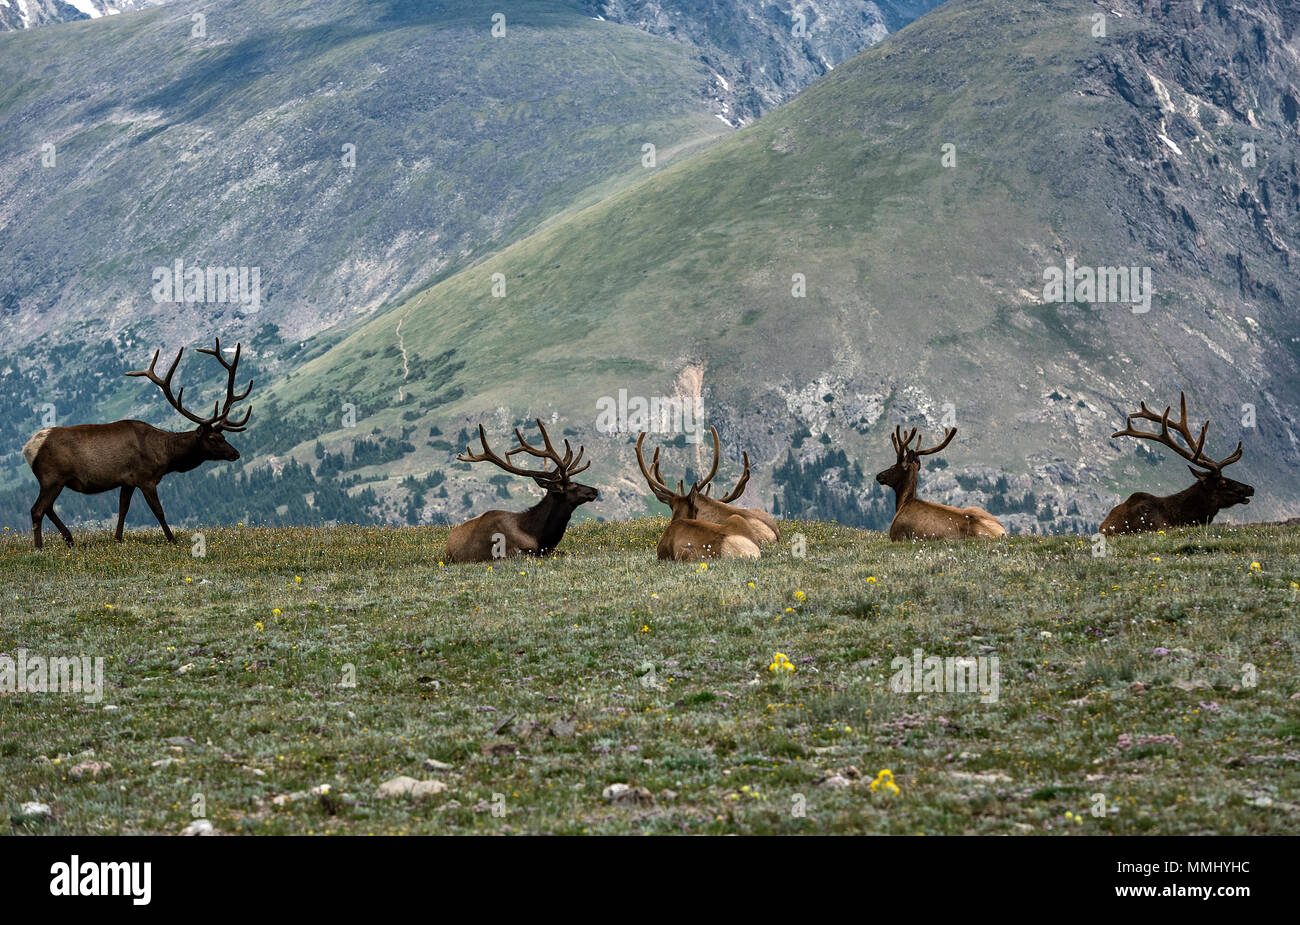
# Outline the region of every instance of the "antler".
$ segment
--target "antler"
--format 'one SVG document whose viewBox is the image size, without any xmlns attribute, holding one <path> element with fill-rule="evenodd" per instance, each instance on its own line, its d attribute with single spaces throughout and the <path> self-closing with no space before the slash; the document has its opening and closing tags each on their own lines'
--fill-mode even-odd
<svg viewBox="0 0 1300 925">
<path fill-rule="evenodd" d="M 718 471 L 720 459 L 720 440 L 716 427 L 711 425 L 710 429 L 712 434 L 714 446 L 714 455 L 712 467 L 709 473 L 703 480 L 696 483 L 696 487 L 704 491 L 707 496 L 711 491 L 709 484 Z M 747 452 L 743 453 L 744 467 L 743 473 L 731 492 L 717 499 L 723 503 L 727 503 L 734 500 L 742 495 L 750 475 L 750 467 Z"/>
<path fill-rule="evenodd" d="M 639 467 L 650 488 L 657 498 L 666 503 L 664 496 L 671 496 L 675 494 L 681 494 L 684 492 L 675 492 L 663 481 L 659 468 L 660 449 L 656 448 L 652 460 L 652 465 L 648 468 L 644 460 L 642 447 L 647 432 L 643 432 L 639 435 L 636 445 L 636 455 Z"/>
<path fill-rule="evenodd" d="M 942 442 L 937 445 L 927 449 L 921 449 L 921 442 L 919 438 L 914 452 L 917 456 L 928 455 L 940 452 L 948 445 L 955 436 L 957 429 L 956 427 L 946 429 L 945 436 Z"/>
<path fill-rule="evenodd" d="M 1144 401 L 1140 402 L 1140 411 L 1127 414 L 1125 428 L 1112 434 L 1112 438 L 1126 436 L 1153 440 L 1171 449 L 1192 464 L 1218 474 L 1223 467 L 1240 460 L 1244 447 L 1240 440 L 1235 451 L 1224 459 L 1215 462 L 1202 454 L 1210 420 L 1204 422 L 1198 439 L 1193 437 L 1188 425 L 1185 392 L 1180 392 L 1180 421 L 1170 422 L 1169 418 L 1171 407 L 1167 406 L 1163 413 L 1159 415 L 1147 407 Z M 1131 422 L 1135 419 L 1148 420 L 1162 425 L 1159 434 L 1134 429 Z M 1186 446 L 1180 445 L 1170 432 L 1171 423 L 1174 431 L 1186 442 Z"/>
<path fill-rule="evenodd" d="M 891 441 L 896 451 L 898 464 L 902 463 L 909 452 L 916 456 L 928 455 L 940 452 L 951 442 L 957 431 L 955 427 L 946 429 L 945 436 L 941 443 L 930 448 L 922 449 L 922 441 L 917 437 L 918 429 L 914 427 L 904 436 L 901 426 L 896 426 L 895 433 L 891 435 Z M 914 438 L 916 442 L 915 448 L 908 450 Z"/>
<path fill-rule="evenodd" d="M 561 480 L 590 468 L 591 462 L 578 466 L 586 449 L 580 445 L 576 458 L 568 440 L 564 439 L 565 455 L 561 458 L 553 445 L 541 420 L 535 419 L 545 445 L 545 450 L 530 446 L 516 427 L 515 433 L 519 446 L 507 453 L 507 457 L 523 452 L 537 457 L 555 462 Z"/>
<path fill-rule="evenodd" d="M 570 443 L 565 439 L 566 454 L 561 458 L 554 448 L 542 423 L 537 421 L 542 434 L 546 449 L 540 450 L 527 444 L 519 430 L 514 430 L 520 446 L 510 451 L 502 458 L 490 449 L 483 425 L 478 425 L 483 452 L 475 455 L 468 445 L 464 454 L 459 454 L 456 459 L 466 462 L 488 461 L 510 473 L 532 478 L 539 482 L 556 483 L 567 481 L 569 477 L 585 470 L 591 465 L 590 461 L 580 467 L 574 468 L 583 456 L 584 448 L 580 447 L 575 459 Z M 545 463 L 542 470 L 526 469 L 509 462 L 509 457 L 522 451 L 557 463 L 554 470 L 545 468 Z"/>
<path fill-rule="evenodd" d="M 228 372 L 227 395 L 224 407 L 219 402 L 214 404 L 214 416 L 203 418 L 185 408 L 182 403 L 184 386 L 174 396 L 171 390 L 171 383 L 185 349 L 180 349 L 164 377 L 160 379 L 156 373 L 156 365 L 161 350 L 156 350 L 148 369 L 126 372 L 129 377 L 146 377 L 161 389 L 168 403 L 177 411 L 194 423 L 218 430 L 240 431 L 244 430 L 251 415 L 251 406 L 243 417 L 235 422 L 228 422 L 227 417 L 233 404 L 248 397 L 254 384 L 252 380 L 241 395 L 234 394 L 234 385 L 242 344 L 237 344 L 236 353 L 233 363 L 227 363 L 222 355 L 218 337 L 215 341 L 215 349 L 199 348 L 198 352 L 215 356 Z"/>
<path fill-rule="evenodd" d="M 253 386 L 253 379 L 250 380 L 245 390 L 237 396 L 234 389 L 238 366 L 242 350 L 242 343 L 237 343 L 233 362 L 227 363 L 222 352 L 219 338 L 214 338 L 214 349 L 199 348 L 197 352 L 215 357 L 228 372 L 225 403 L 217 410 L 218 404 L 214 402 L 214 415 L 210 422 L 214 424 L 214 429 L 236 432 L 244 431 L 252 411 L 251 405 L 242 418 L 233 422 L 228 420 L 229 412 L 234 404 L 247 398 Z"/>
<path fill-rule="evenodd" d="M 901 464 L 904 460 L 909 445 L 916 436 L 917 432 L 917 428 L 913 428 L 904 436 L 901 425 L 896 425 L 894 434 L 891 434 L 891 441 L 897 454 L 897 463 Z"/>
</svg>

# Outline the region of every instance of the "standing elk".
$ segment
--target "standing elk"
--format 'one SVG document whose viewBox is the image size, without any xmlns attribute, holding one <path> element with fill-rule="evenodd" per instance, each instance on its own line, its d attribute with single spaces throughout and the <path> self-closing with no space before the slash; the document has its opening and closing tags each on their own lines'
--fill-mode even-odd
<svg viewBox="0 0 1300 925">
<path fill-rule="evenodd" d="M 1202 453 L 1210 421 L 1204 422 L 1198 439 L 1194 439 L 1188 426 L 1185 393 L 1180 393 L 1180 421 L 1169 421 L 1171 407 L 1167 407 L 1162 415 L 1158 415 L 1141 402 L 1140 411 L 1127 415 L 1124 429 L 1113 434 L 1112 438 L 1127 436 L 1154 441 L 1172 450 L 1190 463 L 1188 467 L 1197 480 L 1192 486 L 1173 495 L 1163 497 L 1141 492 L 1135 493 L 1112 510 L 1101 524 L 1098 532 L 1109 535 L 1151 531 L 1180 526 L 1209 524 L 1221 509 L 1239 504 L 1249 504 L 1254 487 L 1222 476 L 1222 469 L 1242 458 L 1243 447 L 1240 440 L 1235 452 L 1216 462 Z M 1161 424 L 1159 433 L 1133 429 L 1134 418 Z M 1170 429 L 1185 441 L 1185 446 L 1177 443 Z"/>
<path fill-rule="evenodd" d="M 124 525 L 133 492 L 139 488 L 169 542 L 175 542 L 156 492 L 159 481 L 170 472 L 187 472 L 207 461 L 238 461 L 240 453 L 224 439 L 223 432 L 243 432 L 252 413 L 251 405 L 240 420 L 228 420 L 232 405 L 249 397 L 253 384 L 252 380 L 241 394 L 235 394 L 235 382 L 242 346 L 237 343 L 233 363 L 225 361 L 218 338 L 213 349 L 200 348 L 198 352 L 215 357 L 228 373 L 224 406 L 216 402 L 213 415 L 205 419 L 182 407 L 183 387 L 173 396 L 170 386 L 185 348 L 181 349 L 162 380 L 154 372 L 160 351 L 156 351 L 148 369 L 125 373 L 132 377 L 144 376 L 160 388 L 171 407 L 198 426 L 194 431 L 168 432 L 137 420 L 125 420 L 112 423 L 54 427 L 38 431 L 23 448 L 23 454 L 41 486 L 38 497 L 31 510 L 35 548 L 42 548 L 42 518 L 48 516 L 70 547 L 74 545 L 72 534 L 53 511 L 53 504 L 65 487 L 84 494 L 95 494 L 120 487 L 119 511 L 115 539 L 122 542 Z"/>
<path fill-rule="evenodd" d="M 893 466 L 877 474 L 876 481 L 893 489 L 896 496 L 896 511 L 888 532 L 891 542 L 918 539 L 963 539 L 977 537 L 998 537 L 1006 535 L 1006 530 L 995 517 L 978 507 L 962 508 L 920 500 L 916 495 L 920 466 L 920 457 L 937 453 L 946 448 L 957 432 L 956 427 L 947 429 L 943 442 L 933 447 L 923 450 L 915 427 L 905 437 L 899 426 L 891 436 L 897 459 Z M 917 440 L 915 448 L 910 448 L 913 438 Z"/>
<path fill-rule="evenodd" d="M 659 448 L 655 450 L 651 466 L 647 467 L 643 455 L 643 444 L 646 434 L 642 431 L 636 445 L 636 455 L 639 467 L 651 491 L 659 501 L 669 506 L 672 517 L 657 546 L 659 560 L 689 561 L 699 559 L 744 558 L 754 559 L 760 557 L 759 543 L 766 532 L 760 530 L 762 524 L 739 514 L 732 514 L 718 524 L 701 518 L 702 484 L 696 481 L 688 493 L 680 480 L 675 492 L 664 482 L 659 467 Z"/>
<path fill-rule="evenodd" d="M 747 452 L 742 453 L 744 467 L 742 474 L 731 491 L 717 499 L 710 497 L 712 487 L 710 483 L 718 471 L 720 458 L 720 441 L 716 427 L 710 426 L 714 447 L 713 465 L 709 473 L 697 486 L 704 491 L 697 497 L 695 519 L 717 524 L 727 523 L 732 516 L 740 516 L 752 522 L 755 535 L 761 545 L 779 542 L 780 532 L 774 517 L 759 509 L 737 507 L 729 503 L 739 498 L 743 493 L 750 476 L 750 465 Z"/>
<path fill-rule="evenodd" d="M 599 498 L 597 489 L 571 481 L 571 477 L 587 469 L 591 462 L 579 466 L 585 449 L 580 446 L 575 456 L 568 440 L 564 441 L 565 453 L 562 458 L 553 445 L 542 422 L 538 418 L 537 423 L 545 449 L 528 445 L 518 428 L 514 431 L 519 445 L 501 458 L 489 448 L 483 426 L 478 427 L 483 452 L 475 455 L 469 447 L 457 459 L 464 462 L 488 461 L 509 473 L 531 478 L 547 492 L 538 504 L 524 512 L 489 511 L 453 528 L 447 540 L 447 560 L 454 562 L 490 561 L 510 555 L 547 555 L 558 545 L 576 507 Z M 524 469 L 509 462 L 509 456 L 524 453 L 543 459 L 543 469 L 537 470 Z M 556 469 L 546 469 L 547 462 L 554 462 Z"/>
</svg>

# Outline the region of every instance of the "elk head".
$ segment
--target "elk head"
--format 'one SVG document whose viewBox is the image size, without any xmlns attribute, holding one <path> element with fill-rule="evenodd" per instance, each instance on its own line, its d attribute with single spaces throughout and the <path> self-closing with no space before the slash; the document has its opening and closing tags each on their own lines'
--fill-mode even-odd
<svg viewBox="0 0 1300 925">
<path fill-rule="evenodd" d="M 460 461 L 473 463 L 487 461 L 512 474 L 532 478 L 554 500 L 563 500 L 570 509 L 597 499 L 599 493 L 595 488 L 572 481 L 572 477 L 590 467 L 590 460 L 581 465 L 585 450 L 581 445 L 575 454 L 568 440 L 564 440 L 565 453 L 561 456 L 553 444 L 541 420 L 536 419 L 543 442 L 543 448 L 530 445 L 517 427 L 515 433 L 518 445 L 502 458 L 489 448 L 483 426 L 479 425 L 482 453 L 474 453 L 467 445 L 465 453 L 455 457 Z M 542 459 L 542 469 L 531 469 L 515 465 L 509 461 L 511 457 L 521 453 Z M 548 468 L 549 463 L 554 463 L 555 469 Z"/>
<path fill-rule="evenodd" d="M 1168 405 L 1162 414 L 1157 414 L 1141 402 L 1139 411 L 1131 413 L 1126 417 L 1125 428 L 1112 434 L 1112 438 L 1127 436 L 1154 441 L 1172 450 L 1189 463 L 1188 468 L 1198 481 L 1191 489 L 1202 495 L 1214 511 L 1239 504 L 1249 504 L 1254 488 L 1247 484 L 1230 479 L 1222 474 L 1222 469 L 1240 459 L 1243 452 L 1243 444 L 1239 441 L 1237 448 L 1229 456 L 1217 461 L 1205 456 L 1203 449 L 1210 421 L 1205 421 L 1198 437 L 1194 438 L 1188 425 L 1185 393 L 1180 392 L 1180 421 L 1169 421 L 1171 409 Z M 1160 427 L 1159 433 L 1133 428 L 1134 419 L 1158 423 Z"/>
<path fill-rule="evenodd" d="M 203 461 L 236 461 L 241 454 L 225 439 L 224 432 L 241 432 L 245 430 L 251 416 L 251 406 L 246 409 L 242 417 L 232 421 L 229 416 L 234 405 L 248 397 L 253 386 L 251 378 L 243 393 L 236 394 L 234 387 L 243 344 L 237 344 L 233 361 L 227 362 L 222 351 L 218 337 L 213 349 L 199 348 L 197 352 L 215 357 L 227 373 L 225 402 L 215 402 L 212 416 L 204 418 L 186 409 L 182 403 L 184 387 L 174 394 L 171 388 L 172 380 L 185 350 L 180 349 L 164 377 L 160 379 L 154 370 L 161 351 L 156 350 L 148 369 L 128 372 L 126 376 L 147 378 L 161 389 L 169 404 L 180 414 L 197 425 L 196 464 Z"/>
<path fill-rule="evenodd" d="M 947 429 L 942 443 L 922 450 L 917 428 L 912 428 L 905 436 L 900 426 L 896 426 L 895 433 L 891 435 L 891 441 L 896 453 L 896 463 L 892 466 L 876 475 L 877 482 L 893 489 L 901 497 L 905 493 L 914 493 L 919 473 L 921 456 L 934 454 L 944 450 L 954 437 L 957 431 L 955 427 Z M 916 438 L 915 448 L 911 443 Z"/>
<path fill-rule="evenodd" d="M 643 455 L 643 443 L 647 433 L 641 432 L 636 444 L 636 457 L 642 474 L 655 497 L 670 508 L 673 519 L 692 519 L 698 516 L 700 499 L 707 496 L 711 489 L 709 484 L 718 471 L 720 446 L 716 428 L 711 428 L 714 440 L 714 460 L 710 472 L 704 479 L 694 482 L 688 492 L 680 479 L 675 492 L 663 479 L 660 469 L 660 447 L 655 449 L 650 466 L 646 465 Z M 749 477 L 749 460 L 745 453 L 745 471 L 734 489 L 718 500 L 724 504 L 740 496 Z"/>
</svg>

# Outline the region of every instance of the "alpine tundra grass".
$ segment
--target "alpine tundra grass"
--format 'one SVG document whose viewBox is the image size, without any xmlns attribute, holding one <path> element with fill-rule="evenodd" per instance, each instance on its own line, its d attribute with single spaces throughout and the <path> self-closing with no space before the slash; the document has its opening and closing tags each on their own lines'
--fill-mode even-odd
<svg viewBox="0 0 1300 925">
<path fill-rule="evenodd" d="M 77 693 L 20 693 L 11 672 L 0 698 L 0 776 L 8 830 L 18 833 L 178 833 L 202 815 L 221 833 L 883 833 L 902 834 L 1287 833 L 1300 829 L 1300 704 L 1295 660 L 1300 534 L 1283 528 L 1214 526 L 1108 540 L 1102 556 L 1086 537 L 1013 537 L 978 543 L 891 544 L 883 536 L 823 523 L 782 523 L 783 540 L 756 561 L 657 563 L 653 550 L 664 519 L 576 525 L 551 559 L 441 565 L 445 528 L 214 528 L 172 547 L 155 531 L 114 543 L 109 532 L 89 534 L 79 548 L 33 551 L 25 534 L 0 537 L 0 652 L 7 658 L 104 657 L 106 687 L 100 703 Z M 891 681 L 919 650 L 920 658 L 997 660 L 996 698 L 973 692 L 907 692 Z M 423 795 L 381 796 L 380 785 L 398 776 L 442 782 Z M 29 802 L 46 803 L 49 814 L 22 813 Z"/>
</svg>

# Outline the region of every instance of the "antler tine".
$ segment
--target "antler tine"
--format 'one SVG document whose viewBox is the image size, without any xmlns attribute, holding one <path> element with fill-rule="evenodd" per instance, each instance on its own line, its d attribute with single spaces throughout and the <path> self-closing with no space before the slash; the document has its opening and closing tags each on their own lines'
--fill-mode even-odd
<svg viewBox="0 0 1300 925">
<path fill-rule="evenodd" d="M 673 494 L 671 488 L 664 483 L 659 472 L 659 448 L 655 449 L 651 467 L 647 467 L 643 455 L 643 444 L 647 433 L 643 431 L 639 436 L 636 445 L 636 455 L 638 464 L 643 476 L 653 491 Z"/>
<path fill-rule="evenodd" d="M 1243 444 L 1240 440 L 1234 452 L 1224 459 L 1217 462 L 1216 467 L 1216 471 L 1221 469 L 1226 466 L 1236 462 L 1240 459 L 1243 453 Z"/>
<path fill-rule="evenodd" d="M 171 390 L 172 380 L 185 350 L 180 347 L 164 378 L 159 379 L 156 372 L 156 363 L 160 355 L 160 349 L 156 350 L 147 370 L 130 371 L 125 374 L 130 377 L 144 376 L 161 389 L 167 401 L 175 410 L 194 423 L 201 425 L 210 425 L 215 418 L 204 419 L 184 408 L 182 403 L 184 387 L 174 396 Z"/>
<path fill-rule="evenodd" d="M 569 444 L 566 439 L 566 461 L 564 467 L 565 477 L 569 478 L 590 468 L 592 461 L 588 460 L 584 465 L 578 465 L 582 462 L 585 452 L 585 446 L 580 445 L 576 455 L 570 460 Z"/>
<path fill-rule="evenodd" d="M 742 475 L 738 480 L 732 491 L 718 499 L 721 503 L 728 503 L 735 500 L 741 496 L 744 491 L 750 476 L 750 462 L 746 451 L 742 451 L 743 465 L 743 471 Z"/>
<path fill-rule="evenodd" d="M 661 468 L 660 454 L 661 448 L 657 446 L 652 461 L 651 470 L 658 481 L 669 493 L 673 493 L 671 487 L 666 481 L 662 475 Z M 684 487 L 679 480 L 677 494 L 680 495 L 684 494 Z"/>
<path fill-rule="evenodd" d="M 696 488 L 702 490 L 707 486 L 718 472 L 720 457 L 720 439 L 716 427 L 711 425 L 710 430 L 713 438 L 714 448 L 714 454 L 712 466 L 708 475 L 701 481 L 695 483 Z"/>
<path fill-rule="evenodd" d="M 955 436 L 957 429 L 956 427 L 946 429 L 945 437 L 941 443 L 936 446 L 926 449 L 921 449 L 921 443 L 919 440 L 914 451 L 918 456 L 923 455 L 928 455 L 940 452 L 948 445 Z"/>
</svg>

